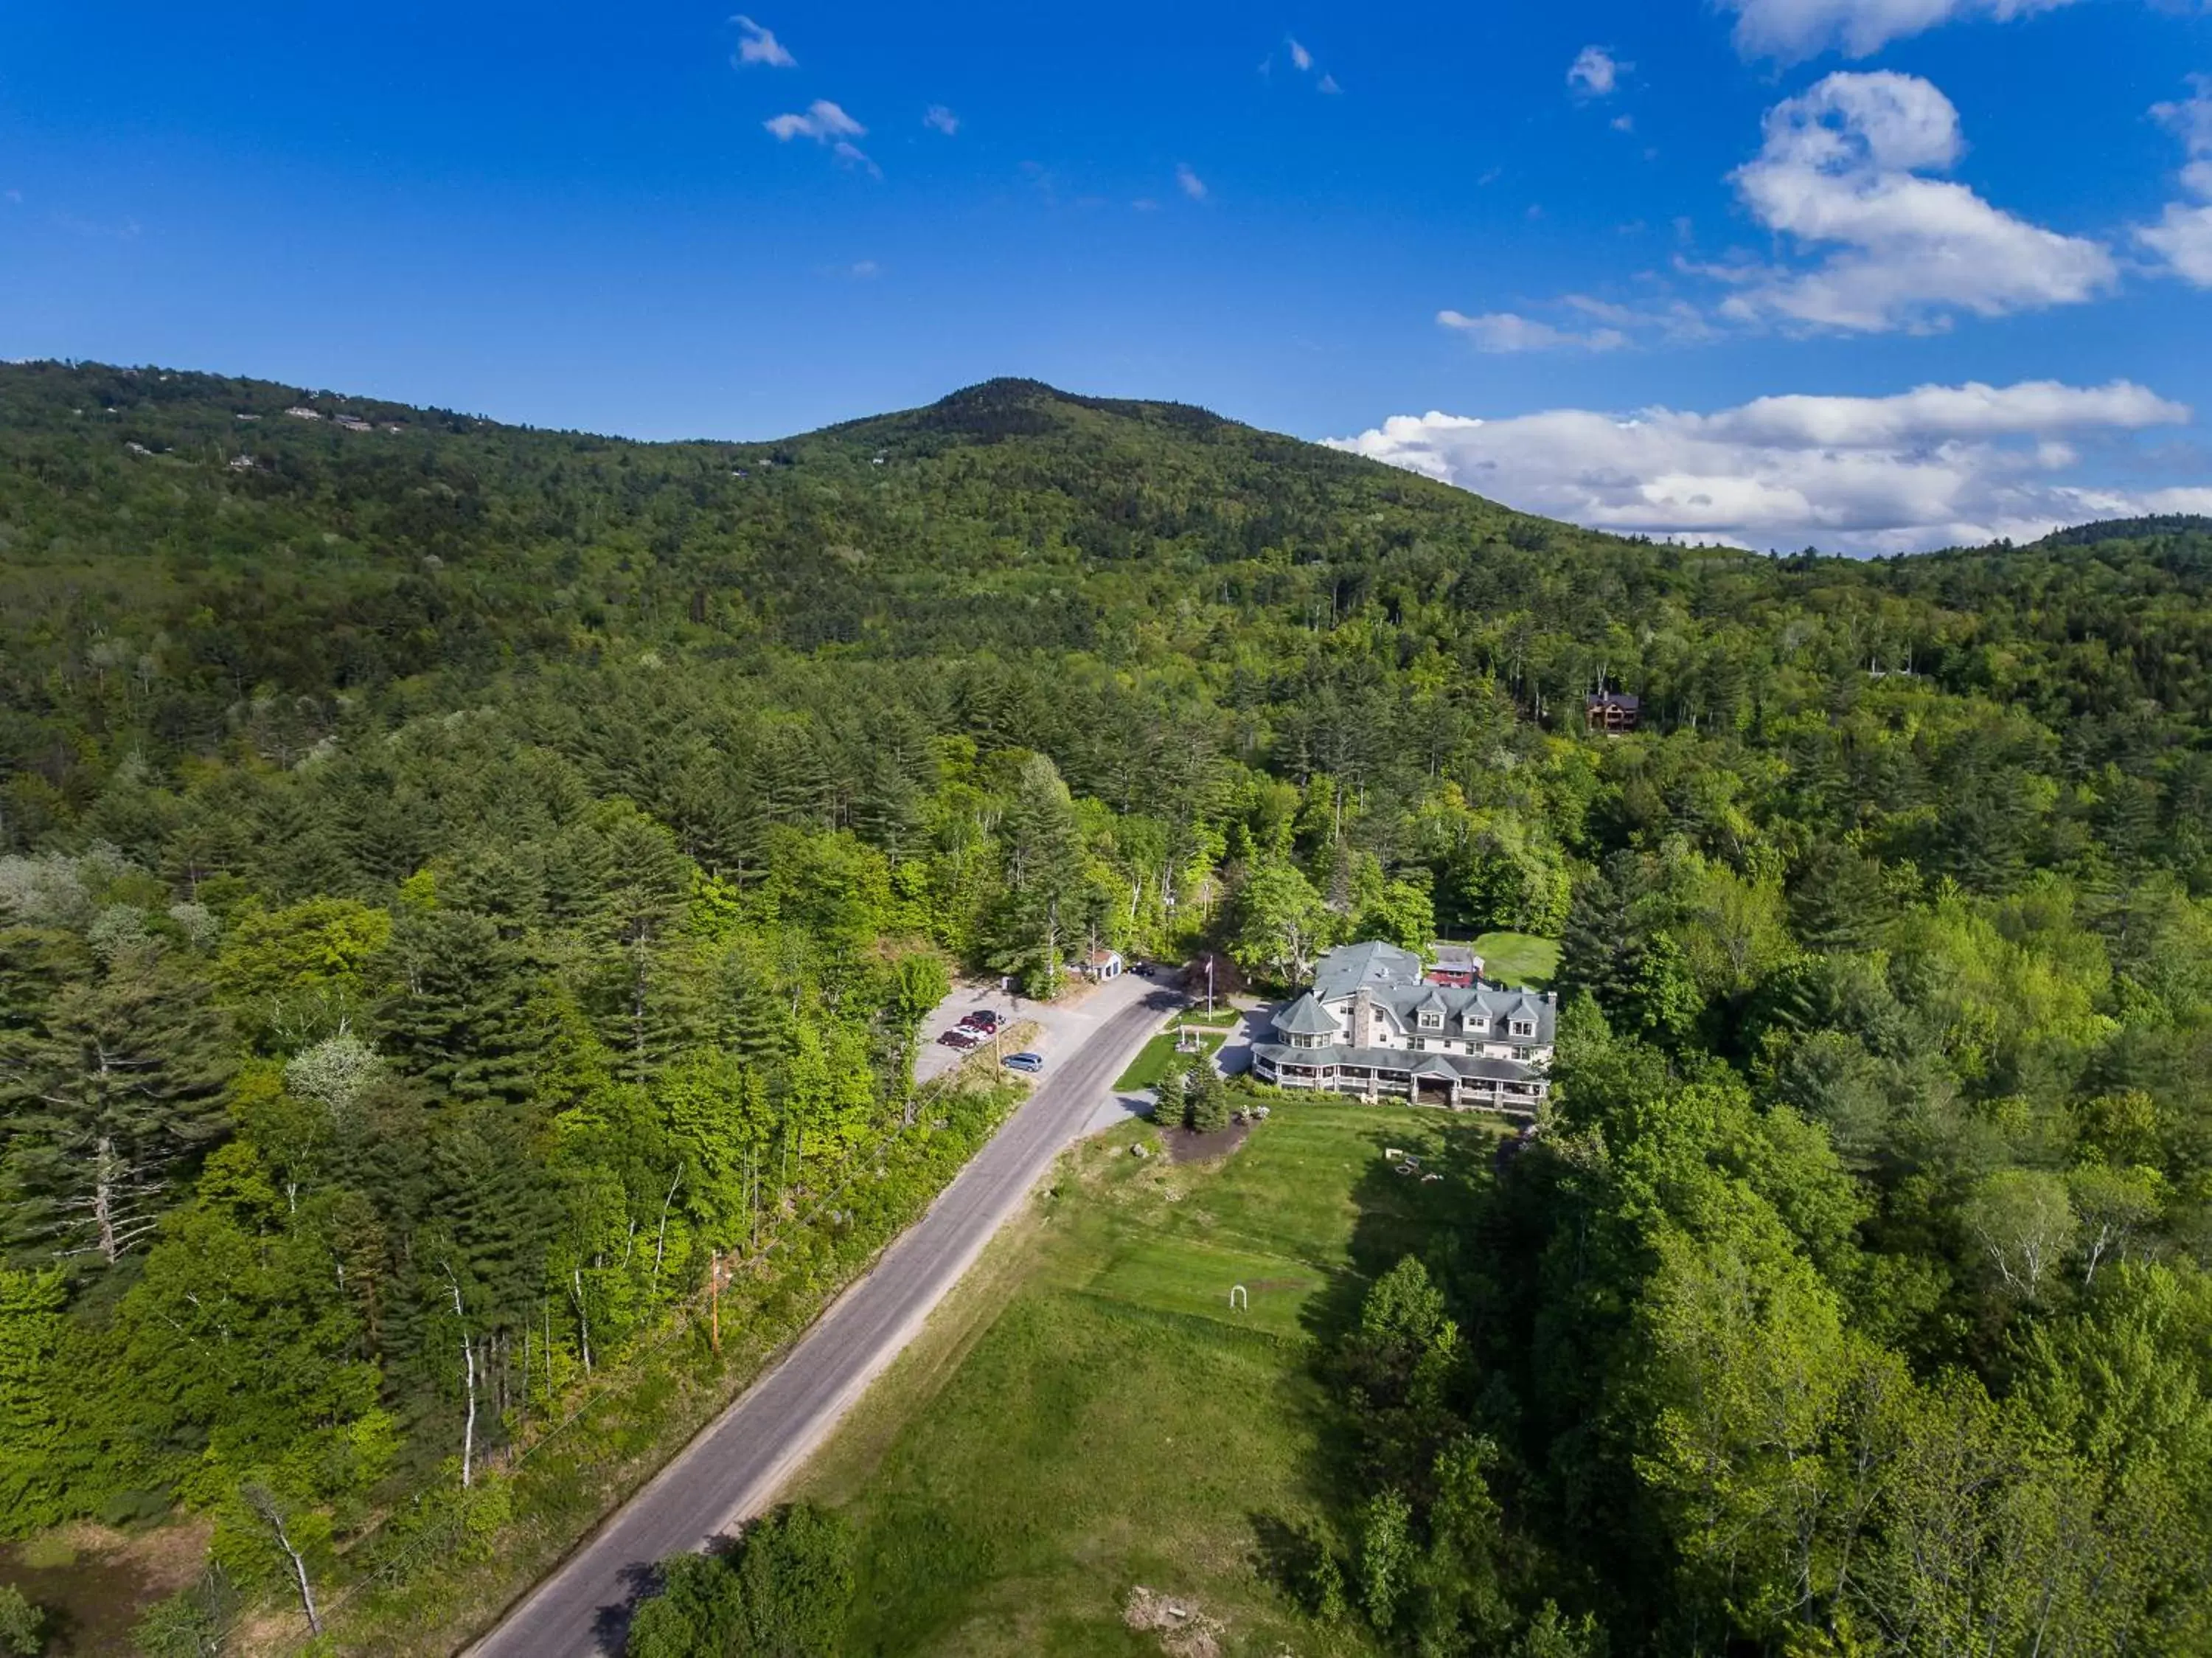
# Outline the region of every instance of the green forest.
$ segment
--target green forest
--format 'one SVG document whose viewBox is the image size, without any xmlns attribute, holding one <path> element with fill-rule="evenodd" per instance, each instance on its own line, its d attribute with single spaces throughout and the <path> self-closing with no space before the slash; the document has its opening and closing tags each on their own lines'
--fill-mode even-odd
<svg viewBox="0 0 2212 1658">
<path fill-rule="evenodd" d="M 775 442 L 634 443 L 206 375 L 33 363 L 0 372 L 0 1526 L 209 1524 L 208 1573 L 140 1625 L 147 1652 L 212 1653 L 257 1606 L 318 1624 L 349 1584 L 377 1584 L 327 1623 L 334 1650 L 400 1651 L 416 1589 L 587 1511 L 515 1471 L 532 1439 L 631 1354 L 666 1345 L 698 1376 L 867 1255 L 990 1129 L 1004 1091 L 921 1097 L 911 1061 L 953 972 L 1004 972 L 1044 997 L 1091 943 L 1175 960 L 1215 951 L 1258 987 L 1290 984 L 1333 942 L 1511 932 L 1564 938 L 1552 1119 L 1428 1246 L 1379 1280 L 1326 1361 L 1355 1448 L 1293 1588 L 1316 1622 L 1419 1655 L 2172 1653 L 2212 1642 L 2212 524 L 2145 520 L 1990 547 L 1869 562 L 1630 542 L 1522 515 L 1440 485 L 1193 410 L 993 381 L 927 407 Z M 769 1262 L 716 1332 L 676 1320 L 723 1258 Z M 1642 698 L 1633 735 L 1586 733 L 1583 698 L 1601 687 Z M 757 1550 L 801 1557 L 831 1521 L 796 1510 Z"/>
</svg>

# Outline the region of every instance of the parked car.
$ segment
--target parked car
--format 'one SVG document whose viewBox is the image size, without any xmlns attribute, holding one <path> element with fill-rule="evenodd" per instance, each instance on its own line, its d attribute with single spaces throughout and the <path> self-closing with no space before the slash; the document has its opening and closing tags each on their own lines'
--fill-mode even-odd
<svg viewBox="0 0 2212 1658">
<path fill-rule="evenodd" d="M 1004 1067 L 1030 1074 L 1041 1072 L 1044 1067 L 1044 1059 L 1035 1052 L 1022 1052 L 1006 1057 L 1003 1062 Z"/>
<path fill-rule="evenodd" d="M 963 1051 L 973 1049 L 980 1045 L 981 1038 L 971 1030 L 955 1028 L 944 1032 L 937 1039 L 939 1044 Z"/>
<path fill-rule="evenodd" d="M 994 1010 L 986 1009 L 972 1011 L 963 1016 L 960 1021 L 962 1026 L 988 1035 L 996 1032 L 1001 1022 L 1000 1015 Z"/>
</svg>

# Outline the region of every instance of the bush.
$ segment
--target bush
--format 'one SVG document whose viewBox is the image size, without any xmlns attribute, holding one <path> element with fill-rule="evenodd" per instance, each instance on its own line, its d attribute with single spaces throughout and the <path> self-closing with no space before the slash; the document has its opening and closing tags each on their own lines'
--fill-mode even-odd
<svg viewBox="0 0 2212 1658">
<path fill-rule="evenodd" d="M 0 1585 L 0 1652 L 22 1658 L 33 1658 L 45 1649 L 45 1612 L 11 1585 Z"/>
<path fill-rule="evenodd" d="M 780 1509 L 749 1527 L 727 1557 L 678 1556 L 662 1563 L 662 1592 L 642 1605 L 632 1622 L 626 1652 L 629 1658 L 839 1658 L 854 1589 L 851 1528 L 842 1516 L 803 1502 Z"/>
</svg>

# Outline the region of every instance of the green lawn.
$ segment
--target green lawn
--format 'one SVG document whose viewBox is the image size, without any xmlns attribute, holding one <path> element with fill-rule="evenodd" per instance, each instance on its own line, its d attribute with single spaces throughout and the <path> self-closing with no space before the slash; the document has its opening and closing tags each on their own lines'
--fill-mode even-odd
<svg viewBox="0 0 2212 1658">
<path fill-rule="evenodd" d="M 1172 1031 L 1161 1033 L 1151 1039 L 1115 1083 L 1115 1091 L 1127 1091 L 1157 1087 L 1176 1054 L 1176 1036 Z M 1203 1034 L 1199 1038 L 1203 1051 L 1211 1054 L 1220 1046 L 1225 1039 L 1224 1034 Z"/>
<path fill-rule="evenodd" d="M 1232 1027 L 1242 1016 L 1238 1009 L 1224 1003 L 1218 1006 L 1210 1015 L 1203 1008 L 1194 1008 L 1179 1015 L 1182 1021 L 1189 1025 L 1218 1028 Z"/>
<path fill-rule="evenodd" d="M 1482 935 L 1474 941 L 1472 949 L 1485 960 L 1485 978 L 1495 982 L 1540 990 L 1548 988 L 1558 967 L 1560 942 L 1523 933 L 1497 931 Z"/>
<path fill-rule="evenodd" d="M 1303 1101 L 1283 1105 L 1236 1155 L 1217 1164 L 1176 1167 L 1127 1155 L 1141 1128 L 1109 1132 L 1069 1153 L 1048 1192 L 992 1249 L 801 1477 L 802 1493 L 843 1507 L 859 1528 L 858 1598 L 848 1655 L 1158 1655 L 1158 1641 L 1124 1629 L 1119 1608 L 1133 1585 L 1188 1599 L 1227 1624 L 1223 1658 L 1370 1654 L 1364 1636 L 1313 1626 L 1257 1564 L 1280 1527 L 1344 1521 L 1331 1405 L 1314 1375 L 1318 1340 L 1354 1314 L 1363 1286 L 1451 1212 L 1462 1181 L 1487 1179 L 1494 1125 L 1433 1112 Z M 1394 1173 L 1385 1149 L 1411 1150 L 1446 1179 L 1427 1183 Z M 1230 1308 L 1231 1286 L 1242 1283 L 1249 1308 Z"/>
</svg>

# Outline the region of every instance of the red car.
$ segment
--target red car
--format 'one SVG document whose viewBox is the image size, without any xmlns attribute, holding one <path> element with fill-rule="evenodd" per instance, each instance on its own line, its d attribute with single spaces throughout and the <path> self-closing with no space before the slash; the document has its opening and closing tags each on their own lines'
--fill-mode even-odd
<svg viewBox="0 0 2212 1658">
<path fill-rule="evenodd" d="M 937 1039 L 939 1044 L 965 1051 L 979 1045 L 982 1038 L 971 1030 L 955 1028 L 943 1033 Z"/>
<path fill-rule="evenodd" d="M 978 1009 L 963 1015 L 960 1022 L 961 1026 L 987 1035 L 995 1033 L 1001 1022 L 1000 1015 L 992 1009 Z"/>
</svg>

